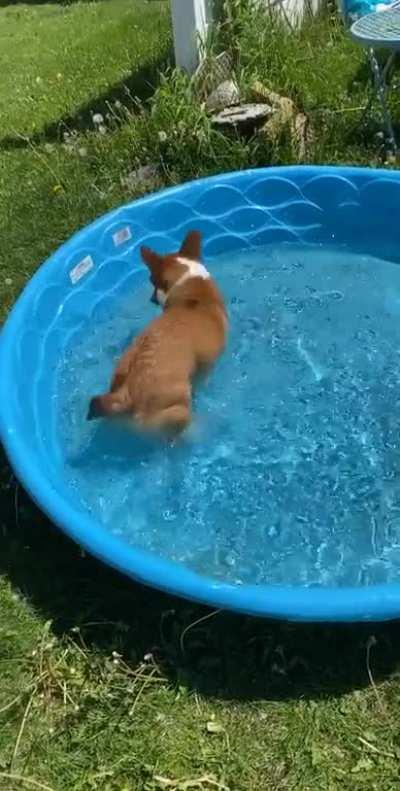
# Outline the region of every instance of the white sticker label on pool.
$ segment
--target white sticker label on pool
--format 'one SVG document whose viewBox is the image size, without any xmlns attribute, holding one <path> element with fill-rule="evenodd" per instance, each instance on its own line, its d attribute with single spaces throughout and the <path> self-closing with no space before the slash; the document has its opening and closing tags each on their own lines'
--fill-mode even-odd
<svg viewBox="0 0 400 791">
<path fill-rule="evenodd" d="M 132 238 L 132 234 L 128 225 L 113 234 L 113 242 L 115 247 L 119 246 Z"/>
<path fill-rule="evenodd" d="M 85 275 L 93 268 L 94 264 L 92 257 L 88 255 L 80 261 L 69 273 L 70 279 L 72 284 L 74 285 Z"/>
</svg>

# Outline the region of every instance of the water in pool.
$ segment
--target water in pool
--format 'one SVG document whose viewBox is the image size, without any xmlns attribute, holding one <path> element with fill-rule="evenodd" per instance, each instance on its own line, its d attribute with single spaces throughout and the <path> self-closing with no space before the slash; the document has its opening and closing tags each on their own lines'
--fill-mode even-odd
<svg viewBox="0 0 400 791">
<path fill-rule="evenodd" d="M 399 579 L 400 561 L 400 265 L 338 248 L 282 246 L 215 258 L 208 264 L 226 299 L 231 324 L 229 347 L 209 380 L 195 396 L 196 431 L 178 446 L 141 440 L 106 422 L 85 422 L 89 397 L 107 388 L 115 361 L 128 343 L 157 312 L 149 301 L 151 290 L 144 271 L 104 318 L 86 328 L 61 360 L 58 371 L 58 427 L 61 451 L 71 487 L 83 506 L 110 531 L 132 546 L 144 548 L 212 577 L 239 584 L 366 585 Z"/>
</svg>

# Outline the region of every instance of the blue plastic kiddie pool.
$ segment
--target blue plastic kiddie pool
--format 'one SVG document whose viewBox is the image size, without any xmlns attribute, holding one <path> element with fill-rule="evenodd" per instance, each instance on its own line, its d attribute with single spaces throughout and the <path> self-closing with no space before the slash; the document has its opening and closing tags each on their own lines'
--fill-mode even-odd
<svg viewBox="0 0 400 791">
<path fill-rule="evenodd" d="M 89 552 L 135 580 L 209 605 L 257 615 L 305 621 L 352 621 L 392 619 L 400 615 L 400 172 L 352 168 L 294 167 L 250 170 L 199 180 L 143 198 L 109 213 L 75 235 L 44 263 L 27 285 L 2 329 L 0 347 L 0 430 L 6 452 L 21 483 L 52 521 Z M 218 281 L 227 303 L 231 332 L 228 348 L 210 379 L 195 396 L 196 431 L 181 444 L 153 443 L 105 422 L 86 422 L 89 397 L 107 388 L 114 363 L 134 335 L 154 316 L 147 274 L 139 258 L 142 243 L 161 252 L 174 251 L 191 228 L 203 231 L 204 261 Z"/>
</svg>

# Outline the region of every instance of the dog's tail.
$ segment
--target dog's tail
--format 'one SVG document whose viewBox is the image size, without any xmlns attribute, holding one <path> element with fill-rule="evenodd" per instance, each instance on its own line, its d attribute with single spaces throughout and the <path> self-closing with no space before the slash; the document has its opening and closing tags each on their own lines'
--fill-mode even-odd
<svg viewBox="0 0 400 791">
<path fill-rule="evenodd" d="M 89 404 L 87 419 L 91 420 L 103 417 L 107 417 L 125 414 L 130 411 L 128 402 L 123 396 L 124 394 L 117 391 L 93 397 Z"/>
</svg>

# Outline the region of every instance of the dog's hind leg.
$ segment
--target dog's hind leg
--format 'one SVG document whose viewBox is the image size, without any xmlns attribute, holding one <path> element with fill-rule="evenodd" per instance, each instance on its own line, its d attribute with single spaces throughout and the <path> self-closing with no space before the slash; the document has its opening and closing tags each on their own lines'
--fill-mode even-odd
<svg viewBox="0 0 400 791">
<path fill-rule="evenodd" d="M 191 413 L 190 406 L 185 403 L 180 403 L 170 406 L 150 416 L 146 416 L 142 423 L 144 428 L 174 437 L 180 434 L 188 427 L 191 422 Z"/>
<path fill-rule="evenodd" d="M 91 420 L 103 417 L 108 417 L 126 414 L 132 411 L 132 407 L 127 396 L 127 391 L 123 388 L 120 390 L 115 392 L 111 392 L 93 397 L 90 402 L 87 416 L 87 420 Z"/>
</svg>

